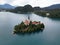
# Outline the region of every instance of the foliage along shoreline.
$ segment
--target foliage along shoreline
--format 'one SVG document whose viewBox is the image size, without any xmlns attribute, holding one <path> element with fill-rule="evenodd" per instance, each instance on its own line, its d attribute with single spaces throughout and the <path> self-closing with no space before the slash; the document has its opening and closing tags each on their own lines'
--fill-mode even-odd
<svg viewBox="0 0 60 45">
<path fill-rule="evenodd" d="M 40 16 L 53 18 L 60 18 L 60 9 L 42 9 L 39 7 L 32 7 L 32 6 L 28 4 L 29 5 L 15 7 L 16 8 L 8 10 L 6 11 L 16 13 L 20 14 L 33 13 L 34 13 Z"/>
<path fill-rule="evenodd" d="M 60 9 L 52 9 L 54 10 L 42 11 L 35 11 L 34 13 L 41 16 L 45 17 L 54 18 L 60 18 Z"/>
<path fill-rule="evenodd" d="M 21 33 L 21 34 L 25 33 L 29 33 L 36 32 L 43 31 L 44 27 L 45 27 L 44 24 L 39 21 L 39 22 L 34 21 L 34 22 L 27 20 L 24 21 L 26 22 L 21 22 L 21 24 L 16 25 L 14 28 L 14 33 Z"/>
</svg>

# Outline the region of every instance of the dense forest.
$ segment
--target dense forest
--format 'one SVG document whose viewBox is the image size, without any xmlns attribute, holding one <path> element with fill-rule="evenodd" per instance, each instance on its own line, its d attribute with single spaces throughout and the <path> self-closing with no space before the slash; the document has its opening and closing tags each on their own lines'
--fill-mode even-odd
<svg viewBox="0 0 60 45">
<path fill-rule="evenodd" d="M 52 9 L 54 10 L 42 11 L 35 11 L 34 13 L 44 17 L 56 18 L 60 18 L 60 9 Z"/>
<path fill-rule="evenodd" d="M 54 9 L 56 8 L 52 9 L 44 8 L 36 7 L 32 7 L 32 6 L 28 4 L 24 6 L 18 6 L 13 9 L 8 9 L 10 10 L 6 9 L 6 11 L 7 11 L 15 13 L 20 13 L 18 14 L 23 13 L 21 14 L 26 13 L 34 13 L 41 16 L 53 18 L 60 18 L 60 8 L 58 8 Z"/>
</svg>

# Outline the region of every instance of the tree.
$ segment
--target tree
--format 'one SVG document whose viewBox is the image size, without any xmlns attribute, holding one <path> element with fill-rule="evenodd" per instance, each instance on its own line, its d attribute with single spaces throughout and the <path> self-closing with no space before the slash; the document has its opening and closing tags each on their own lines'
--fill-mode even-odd
<svg viewBox="0 0 60 45">
<path fill-rule="evenodd" d="M 22 12 L 23 11 L 23 7 L 21 6 L 17 7 L 14 9 L 14 12 L 18 12 L 18 11 Z"/>
<path fill-rule="evenodd" d="M 40 11 L 42 9 L 39 7 L 34 7 L 34 11 Z"/>
<path fill-rule="evenodd" d="M 26 12 L 32 12 L 33 10 L 32 6 L 28 4 L 29 5 L 26 5 L 23 7 L 23 11 Z"/>
</svg>

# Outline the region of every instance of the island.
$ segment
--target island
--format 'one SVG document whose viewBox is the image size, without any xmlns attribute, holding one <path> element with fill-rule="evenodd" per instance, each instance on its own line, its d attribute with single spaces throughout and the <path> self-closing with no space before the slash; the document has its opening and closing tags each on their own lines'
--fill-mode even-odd
<svg viewBox="0 0 60 45">
<path fill-rule="evenodd" d="M 26 21 L 22 21 L 21 24 L 16 25 L 14 28 L 14 33 L 30 33 L 39 31 L 43 31 L 44 27 L 45 27 L 44 24 L 39 21 L 40 22 L 35 21 L 25 20 Z"/>
</svg>

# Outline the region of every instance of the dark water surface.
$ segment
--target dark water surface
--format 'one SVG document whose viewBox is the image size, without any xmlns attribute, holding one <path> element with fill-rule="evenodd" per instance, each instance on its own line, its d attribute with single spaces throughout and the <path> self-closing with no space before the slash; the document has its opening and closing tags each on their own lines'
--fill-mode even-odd
<svg viewBox="0 0 60 45">
<path fill-rule="evenodd" d="M 41 17 L 37 15 L 33 14 L 17 14 L 6 12 L 0 12 L 0 45 L 60 45 L 60 19 L 52 19 L 45 17 Z M 45 28 L 43 32 L 34 33 L 30 34 L 22 35 L 13 34 L 14 28 L 15 25 L 20 23 L 26 19 L 27 19 L 28 15 L 30 15 L 30 20 L 35 21 L 40 21 L 44 23 L 45 24 Z"/>
</svg>

